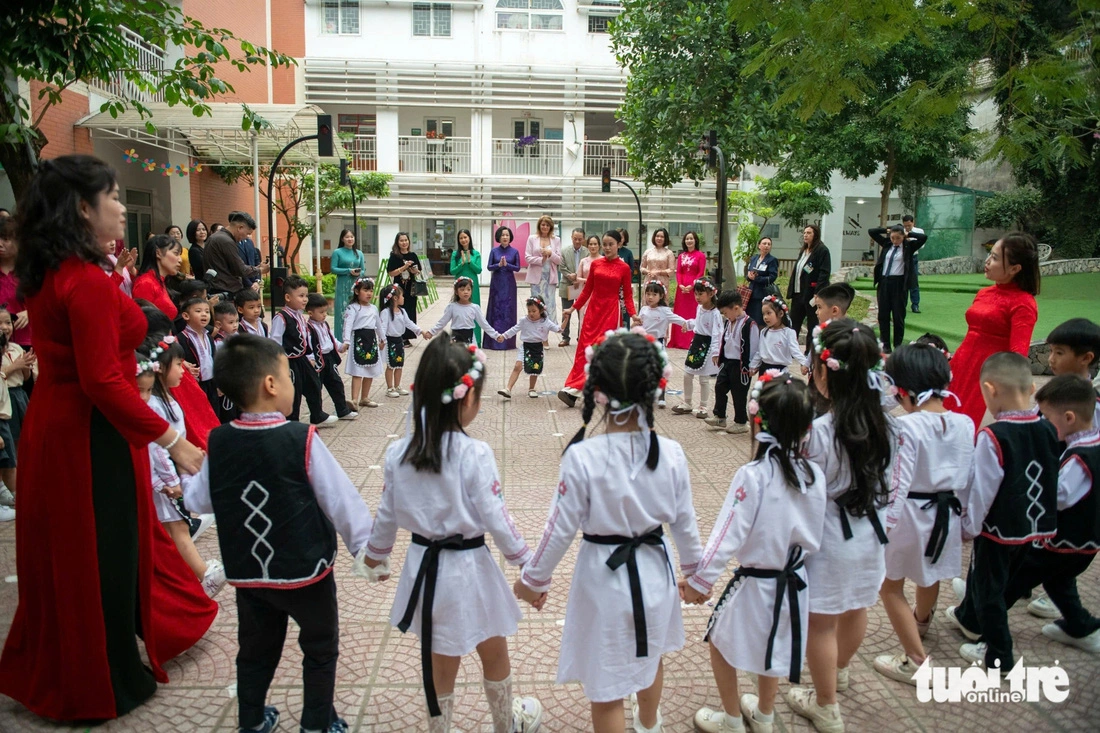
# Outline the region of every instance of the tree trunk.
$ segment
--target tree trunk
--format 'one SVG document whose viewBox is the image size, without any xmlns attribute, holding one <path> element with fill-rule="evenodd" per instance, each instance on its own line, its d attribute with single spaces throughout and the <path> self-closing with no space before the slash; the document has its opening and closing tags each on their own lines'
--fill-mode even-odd
<svg viewBox="0 0 1100 733">
<path fill-rule="evenodd" d="M 896 176 L 896 162 L 894 149 L 891 145 L 887 150 L 886 168 L 882 181 L 883 185 L 880 200 L 880 227 L 886 227 L 889 213 L 888 209 L 890 196 L 894 186 L 894 180 Z"/>
<path fill-rule="evenodd" d="M 25 143 L 0 143 L 0 163 L 8 177 L 16 202 L 21 200 L 34 175 L 33 162 L 30 151 Z M 16 110 L 0 104 L 0 125 L 21 123 L 21 120 L 15 119 Z M 34 154 L 38 155 L 45 142 L 41 134 L 36 132 L 39 138 Z"/>
</svg>

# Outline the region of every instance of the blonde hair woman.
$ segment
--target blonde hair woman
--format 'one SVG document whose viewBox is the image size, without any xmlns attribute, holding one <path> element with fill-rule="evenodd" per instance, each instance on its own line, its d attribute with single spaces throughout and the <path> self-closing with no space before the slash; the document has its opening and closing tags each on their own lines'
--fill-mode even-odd
<svg viewBox="0 0 1100 733">
<path fill-rule="evenodd" d="M 544 215 L 537 220 L 536 233 L 528 237 L 525 253 L 527 266 L 527 274 L 525 280 L 530 286 L 531 296 L 540 298 L 545 305 L 548 317 L 552 320 L 556 320 L 556 305 L 555 292 L 558 281 L 558 267 L 561 262 L 561 239 L 554 235 L 555 226 L 552 217 Z"/>
</svg>

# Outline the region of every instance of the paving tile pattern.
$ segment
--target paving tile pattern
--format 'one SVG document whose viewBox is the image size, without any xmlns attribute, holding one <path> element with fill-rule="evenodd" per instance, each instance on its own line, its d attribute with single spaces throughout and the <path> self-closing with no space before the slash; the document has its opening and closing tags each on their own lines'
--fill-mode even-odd
<svg viewBox="0 0 1100 733">
<path fill-rule="evenodd" d="M 1051 642 L 1039 633 L 1044 622 L 1031 618 L 1020 603 L 1009 614 L 1017 652 L 1030 666 L 1059 662 L 1070 675 L 1070 698 L 1061 703 L 920 704 L 912 687 L 883 678 L 871 668 L 875 656 L 900 650 L 881 605 L 871 609 L 867 636 L 851 668 L 851 689 L 839 696 L 848 731 L 937 731 L 978 730 L 987 726 L 1006 731 L 1096 731 L 1100 712 L 1100 657 Z M 373 586 L 350 575 L 350 558 L 343 552 L 337 570 L 341 634 L 336 707 L 354 732 L 426 731 L 417 639 L 388 625 L 396 582 Z M 550 394 L 531 399 L 519 388 L 510 402 L 496 396 L 514 365 L 515 352 L 488 352 L 488 379 L 480 415 L 468 432 L 493 446 L 510 508 L 529 543 L 537 544 L 557 478 L 560 452 L 580 425 L 580 410 L 566 408 Z M 237 624 L 234 591 L 228 586 L 218 598 L 222 608 L 212 628 L 196 646 L 166 665 L 170 679 L 146 705 L 122 719 L 99 726 L 101 731 L 236 731 L 235 666 Z M 578 684 L 555 685 L 557 658 L 570 573 L 576 554 L 576 543 L 558 569 L 551 595 L 541 614 L 529 609 L 510 645 L 516 693 L 540 697 L 545 707 L 544 732 L 590 730 L 589 706 Z M 717 516 L 733 473 L 750 455 L 748 436 L 713 431 L 692 416 L 677 416 L 659 410 L 656 429 L 685 446 L 701 532 L 705 540 Z M 373 510 L 380 498 L 384 447 L 405 429 L 405 410 L 411 398 L 386 399 L 381 379 L 375 381 L 374 398 L 382 405 L 321 434 Z M 720 706 L 702 637 L 711 607 L 685 607 L 686 648 L 665 658 L 665 688 L 662 707 L 667 732 L 692 731 L 691 717 L 700 706 Z M 301 704 L 301 655 L 292 629 L 270 692 L 270 703 L 282 710 L 282 731 L 297 731 Z M 491 731 L 476 654 L 463 660 L 456 690 L 455 731 Z M 7 633 L 17 601 L 14 524 L 0 524 L 0 595 L 0 632 Z M 79 730 L 38 718 L 10 699 L 0 696 L 0 732 Z M 925 642 L 932 656 L 942 664 L 963 665 L 956 651 L 962 639 L 937 618 Z M 539 389 L 557 391 L 572 362 L 573 348 L 558 348 L 553 335 Z M 1088 608 L 1100 611 L 1100 566 L 1098 562 L 1079 580 L 1080 595 Z M 780 699 L 776 709 L 776 731 L 808 731 L 812 728 Z M 206 558 L 218 556 L 216 534 L 210 531 L 197 544 Z M 408 352 L 405 383 L 412 381 L 424 341 Z M 400 532 L 394 554 L 395 568 L 400 568 L 410 536 Z M 671 385 L 680 387 L 683 352 L 672 352 L 676 372 Z M 445 305 L 442 300 L 422 315 L 423 322 L 434 322 Z M 955 602 L 945 583 L 939 609 Z M 751 690 L 751 681 L 742 674 L 742 691 Z M 503 567 L 510 581 L 518 575 L 514 568 Z"/>
</svg>

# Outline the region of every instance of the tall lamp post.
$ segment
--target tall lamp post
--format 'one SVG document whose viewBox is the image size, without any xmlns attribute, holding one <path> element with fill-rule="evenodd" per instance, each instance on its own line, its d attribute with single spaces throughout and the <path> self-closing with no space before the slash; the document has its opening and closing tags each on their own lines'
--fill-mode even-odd
<svg viewBox="0 0 1100 733">
<path fill-rule="evenodd" d="M 646 232 L 639 198 L 635 190 L 627 181 L 611 177 L 610 167 L 604 167 L 602 171 L 601 189 L 603 193 L 610 193 L 612 182 L 620 183 L 625 186 L 633 195 L 636 202 L 638 213 L 639 234 L 638 239 L 638 256 L 639 268 L 643 252 Z M 642 304 L 642 292 L 644 289 L 644 284 L 640 284 L 638 295 L 638 307 L 640 308 Z M 634 278 L 632 272 L 631 280 Z"/>
</svg>

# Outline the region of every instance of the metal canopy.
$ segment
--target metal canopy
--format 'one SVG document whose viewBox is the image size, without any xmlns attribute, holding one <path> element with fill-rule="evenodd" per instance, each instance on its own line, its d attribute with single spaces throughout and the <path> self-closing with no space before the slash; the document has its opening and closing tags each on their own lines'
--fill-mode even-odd
<svg viewBox="0 0 1100 733">
<path fill-rule="evenodd" d="M 316 116 L 324 111 L 315 105 L 253 104 L 248 107 L 268 125 L 246 131 L 242 129 L 243 107 L 237 103 L 212 103 L 210 115 L 195 116 L 189 108 L 182 106 L 171 107 L 164 103 L 146 103 L 153 115 L 145 119 L 135 110 L 129 109 L 114 117 L 105 111 L 91 114 L 78 122 L 76 126 L 91 130 L 93 134 L 139 142 L 196 158 L 199 162 L 221 165 L 254 165 L 261 162 L 272 162 L 280 150 L 293 139 L 316 133 Z M 318 162 L 316 141 L 308 141 L 293 148 L 284 158 L 284 163 L 298 164 Z M 334 158 L 346 157 L 339 140 L 334 136 Z M 150 121 L 157 129 L 151 134 L 145 125 Z"/>
</svg>

